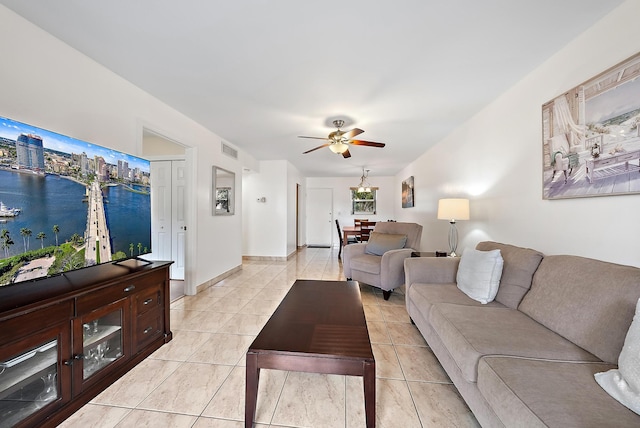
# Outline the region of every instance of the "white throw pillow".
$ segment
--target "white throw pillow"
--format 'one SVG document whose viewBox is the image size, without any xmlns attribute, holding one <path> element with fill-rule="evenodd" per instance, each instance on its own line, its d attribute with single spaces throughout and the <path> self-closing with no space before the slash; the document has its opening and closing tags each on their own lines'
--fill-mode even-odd
<svg viewBox="0 0 640 428">
<path fill-rule="evenodd" d="M 598 373 L 594 375 L 597 382 L 608 394 L 635 413 L 640 414 L 640 299 L 636 307 L 635 315 L 626 336 L 624 344 L 618 360 L 618 369 L 612 369 L 606 372 Z"/>
<path fill-rule="evenodd" d="M 457 287 L 471 298 L 484 304 L 486 304 L 494 300 L 498 290 L 504 262 L 499 249 L 488 251 L 481 251 L 473 249 L 465 249 L 462 254 L 457 273 Z"/>
</svg>

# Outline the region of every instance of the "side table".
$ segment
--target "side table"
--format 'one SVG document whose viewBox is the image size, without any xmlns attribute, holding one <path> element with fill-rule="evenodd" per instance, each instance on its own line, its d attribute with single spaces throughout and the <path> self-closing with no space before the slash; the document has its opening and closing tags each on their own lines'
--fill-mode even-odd
<svg viewBox="0 0 640 428">
<path fill-rule="evenodd" d="M 411 253 L 411 257 L 413 258 L 424 257 L 447 257 L 449 253 L 437 251 L 433 252 L 425 252 L 415 251 Z"/>
</svg>

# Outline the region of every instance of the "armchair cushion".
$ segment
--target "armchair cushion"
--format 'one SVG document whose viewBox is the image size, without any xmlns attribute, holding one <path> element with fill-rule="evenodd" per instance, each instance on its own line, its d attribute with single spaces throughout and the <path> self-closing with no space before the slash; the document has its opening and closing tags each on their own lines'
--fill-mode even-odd
<svg viewBox="0 0 640 428">
<path fill-rule="evenodd" d="M 365 254 L 356 258 L 351 261 L 351 268 L 360 271 L 365 272 L 370 274 L 379 275 L 381 270 L 381 257 L 379 256 L 369 254 Z"/>
<path fill-rule="evenodd" d="M 391 250 L 404 248 L 408 236 L 399 234 L 390 234 L 386 233 L 372 232 L 365 249 L 365 253 L 375 255 L 381 256 L 386 252 Z"/>
</svg>

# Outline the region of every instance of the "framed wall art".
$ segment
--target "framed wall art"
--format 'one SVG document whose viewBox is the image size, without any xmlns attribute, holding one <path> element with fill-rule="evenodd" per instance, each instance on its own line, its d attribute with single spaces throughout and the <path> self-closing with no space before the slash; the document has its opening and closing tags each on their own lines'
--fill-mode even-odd
<svg viewBox="0 0 640 428">
<path fill-rule="evenodd" d="M 543 169 L 543 199 L 558 199 L 640 193 L 640 78 L 640 57 L 639 53 L 542 105 Z"/>
<path fill-rule="evenodd" d="M 235 173 L 215 166 L 212 166 L 212 189 L 213 215 L 234 215 L 235 209 L 234 202 L 235 204 Z"/>
<path fill-rule="evenodd" d="M 403 181 L 402 182 L 402 208 L 407 208 L 414 207 L 414 177 L 410 175 L 410 177 Z"/>
</svg>

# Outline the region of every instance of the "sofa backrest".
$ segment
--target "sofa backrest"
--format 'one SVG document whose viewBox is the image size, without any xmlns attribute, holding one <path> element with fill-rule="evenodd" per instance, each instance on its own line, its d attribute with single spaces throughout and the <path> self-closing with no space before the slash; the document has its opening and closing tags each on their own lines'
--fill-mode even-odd
<svg viewBox="0 0 640 428">
<path fill-rule="evenodd" d="M 615 264 L 576 256 L 558 255 L 545 256 L 535 274 L 531 290 L 524 298 L 518 309 L 537 321 L 606 362 L 616 364 L 628 330 L 633 318 L 637 302 L 640 297 L 640 268 Z"/>
<path fill-rule="evenodd" d="M 407 236 L 407 240 L 405 244 L 405 248 L 411 248 L 417 251 L 420 251 L 420 244 L 423 226 L 416 223 L 392 222 L 377 222 L 373 232 L 392 234 L 402 234 Z"/>
<path fill-rule="evenodd" d="M 511 245 L 488 241 L 477 243 L 476 249 L 482 251 L 487 251 L 499 249 L 503 258 L 504 262 L 503 270 L 498 291 L 495 300 L 512 309 L 516 309 L 531 286 L 533 276 L 543 257 L 543 254 L 535 250 Z"/>
</svg>

